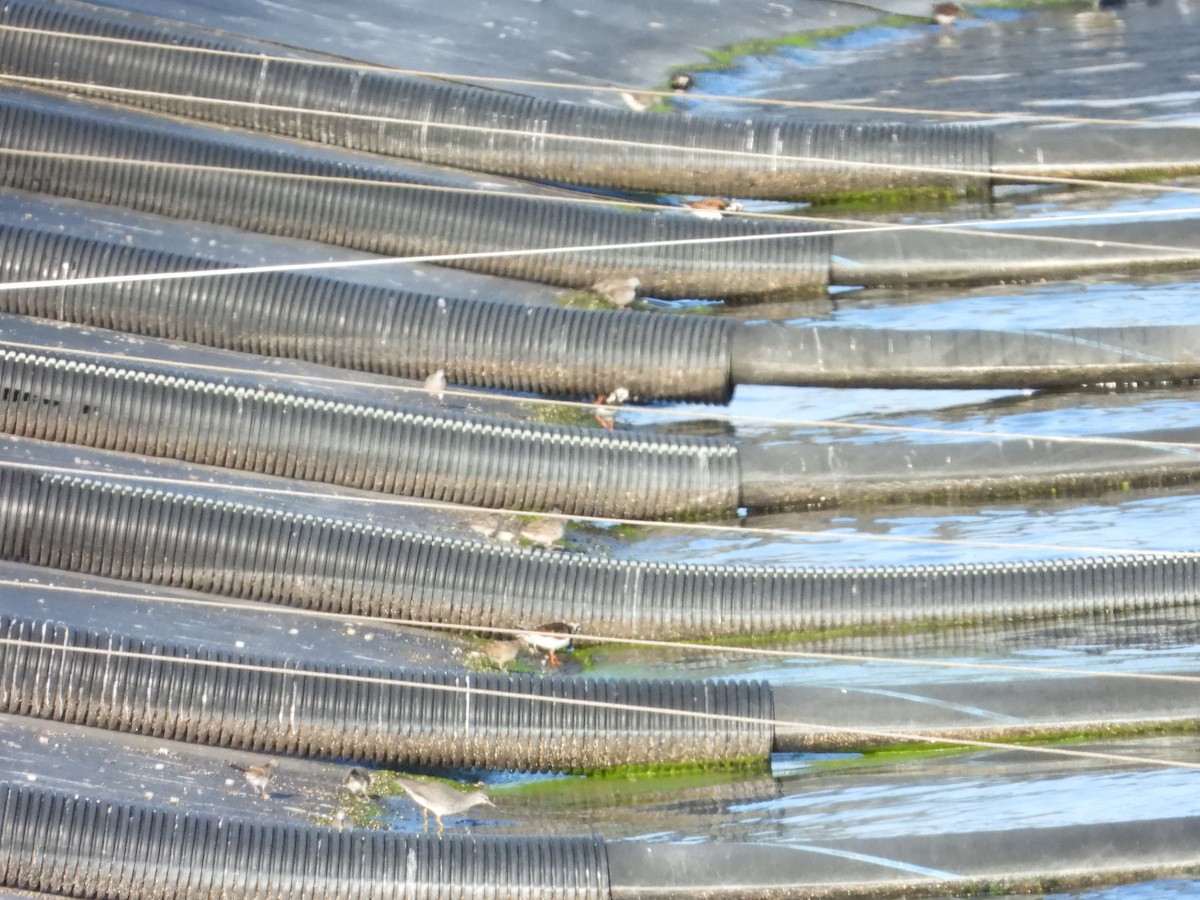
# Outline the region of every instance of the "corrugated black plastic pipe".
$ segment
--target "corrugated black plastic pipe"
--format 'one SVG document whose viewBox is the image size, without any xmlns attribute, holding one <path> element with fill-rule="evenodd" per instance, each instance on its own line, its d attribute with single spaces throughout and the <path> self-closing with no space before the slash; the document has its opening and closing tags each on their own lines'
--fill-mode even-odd
<svg viewBox="0 0 1200 900">
<path fill-rule="evenodd" d="M 329 392 L 291 385 L 286 377 L 218 376 L 204 369 L 132 357 L 117 364 L 93 353 L 47 349 L 32 351 L 5 348 L 0 338 L 0 430 L 17 435 L 315 481 L 412 497 L 509 509 L 560 511 L 570 514 L 641 519 L 732 513 L 738 505 L 741 482 L 736 445 L 727 439 L 585 429 L 520 422 L 440 408 L 428 402 L 348 402 Z"/>
<path fill-rule="evenodd" d="M 1152 237 L 1144 225 L 1046 227 L 1034 235 L 999 235 L 988 232 L 869 229 L 829 235 L 824 224 L 729 217 L 708 221 L 678 210 L 635 211 L 508 189 L 484 193 L 456 189 L 479 186 L 466 177 L 440 176 L 365 157 L 332 157 L 331 151 L 228 131 L 221 132 L 112 108 L 103 109 L 48 96 L 11 92 L 0 96 L 0 185 L 392 255 L 484 254 L 443 262 L 475 271 L 583 288 L 609 277 L 638 276 L 645 294 L 660 297 L 752 297 L 840 284 L 914 284 L 1024 280 L 1094 272 L 1187 267 L 1200 264 L 1200 239 L 1192 222 L 1160 223 Z M 613 247 L 621 248 L 550 252 L 557 248 Z"/>
<path fill-rule="evenodd" d="M 655 638 L 691 637 L 936 622 L 964 623 L 1138 609 L 1195 600 L 1200 592 L 1200 559 L 1187 555 L 1128 555 L 996 564 L 786 568 L 645 562 L 455 540 L 322 517 L 316 503 L 309 513 L 213 499 L 201 485 L 192 492 L 132 487 L 113 478 L 48 475 L 6 465 L 0 468 L 0 556 L 8 560 L 159 585 L 170 585 L 305 608 L 425 621 L 519 628 L 538 621 L 575 621 L 589 634 Z"/>
<path fill-rule="evenodd" d="M 423 378 L 441 368 L 455 383 L 550 393 L 597 394 L 625 386 L 634 397 L 727 402 L 735 384 L 766 384 L 881 387 L 1047 388 L 1111 381 L 1182 380 L 1200 375 L 1200 337 L 1189 327 L 1047 330 L 1034 332 L 944 331 L 812 327 L 775 323 L 743 324 L 720 318 L 568 309 L 441 297 L 369 286 L 293 272 L 272 272 L 207 278 L 107 283 L 0 291 L 0 310 L 273 356 L 281 356 L 404 377 Z M 17 226 L 0 225 L 0 281 L 26 281 L 224 269 L 211 260 Z"/>
<path fill-rule="evenodd" d="M 271 356 L 278 356 L 420 380 L 441 369 L 452 383 L 554 394 L 599 394 L 625 386 L 633 397 L 727 402 L 733 392 L 729 377 L 731 337 L 738 325 L 715 317 L 653 315 L 627 311 L 586 310 L 463 299 L 370 286 L 298 272 L 273 272 L 200 278 L 107 283 L 39 289 L 0 290 L 0 310 Z M 228 269 L 211 260 L 19 226 L 0 225 L 0 280 L 11 282 Z"/>
<path fill-rule="evenodd" d="M 646 295 L 662 297 L 750 296 L 826 285 L 829 266 L 829 243 L 819 224 L 725 218 L 710 221 L 680 210 L 638 211 L 512 190 L 457 190 L 477 183 L 464 177 L 436 177 L 412 166 L 229 131 L 224 131 L 41 95 L 7 91 L 0 100 L 0 185 L 277 235 L 317 241 L 388 255 L 486 254 L 444 263 L 481 272 L 583 288 L 606 278 L 637 276 Z M 568 249 L 622 245 L 621 249 Z"/>
<path fill-rule="evenodd" d="M 383 765 L 469 767 L 532 770 L 579 770 L 616 766 L 767 761 L 772 750 L 774 713 L 770 685 L 759 682 L 553 678 L 322 665 L 242 655 L 72 628 L 58 623 L 0 616 L 0 712 L 189 742 L 281 754 L 362 760 Z"/>
<path fill-rule="evenodd" d="M 12 889 L 38 891 L 74 897 L 104 897 L 113 900 L 166 900 L 170 898 L 259 898 L 267 896 L 327 900 L 433 900 L 449 896 L 483 900 L 552 896 L 566 900 L 606 900 L 610 895 L 606 844 L 597 837 L 529 837 L 450 833 L 440 835 L 326 827 L 199 814 L 135 802 L 90 797 L 28 785 L 0 785 L 0 885 Z"/>
<path fill-rule="evenodd" d="M 179 95 L 160 97 L 107 91 L 107 96 L 147 108 L 394 156 L 544 180 L 659 192 L 790 198 L 850 190 L 936 185 L 986 190 L 987 180 L 970 174 L 990 171 L 990 132 L 968 125 L 841 124 L 731 119 L 623 111 L 550 101 L 365 68 L 348 68 L 344 61 L 158 19 L 104 10 L 81 2 L 6 2 L 0 23 L 67 33 L 111 36 L 134 42 L 114 44 L 25 31 L 0 31 L 0 72 Z M 246 54 L 217 56 L 180 51 L 179 47 L 223 49 Z M 300 55 L 307 59 L 330 60 L 335 66 L 263 57 Z M 219 101 L 190 101 L 187 95 Z"/>
<path fill-rule="evenodd" d="M 1200 475 L 1200 462 L 1177 446 L 1197 440 L 1195 428 L 1114 435 L 1113 439 L 1068 441 L 1021 437 L 934 443 L 791 440 L 750 441 L 541 425 L 446 409 L 427 398 L 353 400 L 336 391 L 291 383 L 283 374 L 212 374 L 231 365 L 228 354 L 197 350 L 188 362 L 168 361 L 153 342 L 142 341 L 114 362 L 112 341 L 98 342 L 96 335 L 0 314 L 0 385 L 0 431 L 24 437 L 140 454 L 415 497 L 499 508 L 639 519 L 733 513 L 739 507 L 764 509 L 921 500 L 983 498 L 1184 482 Z"/>
</svg>

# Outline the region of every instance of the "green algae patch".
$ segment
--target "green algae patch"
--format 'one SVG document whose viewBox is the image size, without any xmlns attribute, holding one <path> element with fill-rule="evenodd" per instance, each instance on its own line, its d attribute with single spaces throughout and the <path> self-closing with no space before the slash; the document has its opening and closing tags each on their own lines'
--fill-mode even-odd
<svg viewBox="0 0 1200 900">
<path fill-rule="evenodd" d="M 909 634 L 961 627 L 966 623 L 955 621 L 931 621 L 922 623 L 907 623 L 895 625 L 868 625 L 731 635 L 719 635 L 682 641 L 681 643 L 707 649 L 724 646 L 732 648 L 768 648 L 810 644 L 857 637 L 878 637 Z"/>
<path fill-rule="evenodd" d="M 769 55 L 784 47 L 811 48 L 824 41 L 834 40 L 867 28 L 886 27 L 902 28 L 909 25 L 928 22 L 928 18 L 898 14 L 890 14 L 865 25 L 850 25 L 791 33 L 776 37 L 752 39 L 726 45 L 722 47 L 703 51 L 709 59 L 692 66 L 676 66 L 672 72 L 726 71 L 735 67 L 744 58 Z"/>
<path fill-rule="evenodd" d="M 1200 734 L 1200 720 L 1189 719 L 1170 722 L 1138 723 L 1117 723 L 1085 729 L 1055 729 L 1053 725 L 1037 726 L 1037 732 L 964 740 L 977 740 L 985 746 L 967 745 L 935 739 L 864 747 L 855 751 L 856 757 L 814 761 L 809 768 L 815 772 L 828 772 L 897 765 L 980 752 L 1035 747 L 1052 749 L 1058 747 L 1066 749 L 1079 745 L 1095 745 L 1113 741 L 1134 739 L 1143 740 L 1168 737 L 1192 737 Z"/>
<path fill-rule="evenodd" d="M 1019 735 L 1002 742 L 1022 746 L 1069 747 L 1073 745 L 1099 743 L 1108 741 L 1130 739 L 1148 739 L 1168 737 L 1189 737 L 1200 735 L 1200 719 L 1193 718 L 1159 722 L 1148 722 L 1116 723 L 1085 729 L 1050 731 L 1054 726 L 1047 726 L 1048 733 L 1044 735 Z"/>
<path fill-rule="evenodd" d="M 981 749 L 948 743 L 932 742 L 897 744 L 866 748 L 856 751 L 857 756 L 825 760 L 817 760 L 811 763 L 809 771 L 824 773 L 897 765 L 963 755 Z"/>
<path fill-rule="evenodd" d="M 538 424 L 555 425 L 576 428 L 603 428 L 591 410 L 582 406 L 572 406 L 535 403 L 524 406 L 530 420 Z"/>
<path fill-rule="evenodd" d="M 559 305 L 567 308 L 589 310 L 612 310 L 617 308 L 599 292 L 588 290 L 574 290 L 561 295 L 555 300 Z"/>
<path fill-rule="evenodd" d="M 682 763 L 647 764 L 564 770 L 560 774 L 568 777 L 551 778 L 511 784 L 490 786 L 488 792 L 509 797 L 563 798 L 575 803 L 590 795 L 611 795 L 615 793 L 633 797 L 651 793 L 670 792 L 739 783 L 748 775 L 770 776 L 769 761 L 759 755 L 725 760 L 711 760 Z"/>
<path fill-rule="evenodd" d="M 990 190 L 984 179 L 972 178 L 961 187 L 945 185 L 915 185 L 847 191 L 833 191 L 807 196 L 810 209 L 825 212 L 877 212 L 900 211 L 913 212 L 942 210 L 967 198 L 987 196 Z M 964 180 L 970 177 L 964 172 Z"/>
</svg>

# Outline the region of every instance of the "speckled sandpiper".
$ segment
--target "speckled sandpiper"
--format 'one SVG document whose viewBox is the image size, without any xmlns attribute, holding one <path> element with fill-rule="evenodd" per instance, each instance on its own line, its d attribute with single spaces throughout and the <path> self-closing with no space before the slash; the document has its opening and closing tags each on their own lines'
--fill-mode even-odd
<svg viewBox="0 0 1200 900">
<path fill-rule="evenodd" d="M 618 308 L 628 308 L 633 302 L 636 296 L 636 292 L 641 284 L 637 277 L 615 277 L 597 282 L 592 286 L 591 291 L 604 297 L 613 305 Z"/>
<path fill-rule="evenodd" d="M 242 773 L 247 783 L 261 795 L 263 799 L 270 799 L 271 795 L 266 789 L 275 774 L 278 764 L 275 760 L 271 760 L 266 763 L 253 765 L 230 764 L 230 767 Z"/>
<path fill-rule="evenodd" d="M 507 671 L 507 667 L 519 654 L 522 644 L 520 640 L 513 639 L 509 640 L 496 640 L 490 641 L 482 646 L 478 652 L 498 665 L 502 670 Z"/>
<path fill-rule="evenodd" d="M 367 798 L 369 789 L 371 785 L 371 773 L 359 768 L 351 768 L 342 783 L 342 787 L 353 796 Z"/>
<path fill-rule="evenodd" d="M 558 510 L 553 510 L 554 516 L 542 517 L 523 523 L 518 533 L 518 537 L 549 549 L 554 549 L 566 534 L 566 521 Z"/>
</svg>

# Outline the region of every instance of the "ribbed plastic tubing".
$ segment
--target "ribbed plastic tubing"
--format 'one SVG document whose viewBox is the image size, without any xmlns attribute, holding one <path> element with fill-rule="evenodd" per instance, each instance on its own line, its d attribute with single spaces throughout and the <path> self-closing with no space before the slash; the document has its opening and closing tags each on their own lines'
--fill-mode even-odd
<svg viewBox="0 0 1200 900">
<path fill-rule="evenodd" d="M 726 439 L 645 434 L 533 424 L 398 402 L 354 403 L 330 398 L 278 380 L 265 387 L 248 377 L 228 378 L 140 359 L 128 359 L 117 365 L 72 352 L 9 350 L 0 346 L 0 430 L 11 434 L 314 481 L 410 497 L 509 509 L 537 510 L 616 518 L 664 518 L 733 512 L 738 505 L 740 478 L 736 444 Z"/>
<path fill-rule="evenodd" d="M 0 223 L 0 279 L 11 283 L 74 278 L 114 278 L 109 283 L 0 290 L 0 310 L 267 356 L 277 356 L 419 380 L 441 369 L 451 383 L 548 394 L 593 395 L 625 387 L 633 397 L 727 402 L 731 396 L 730 355 L 735 322 L 714 317 L 657 315 L 615 310 L 589 310 L 459 298 L 366 285 L 299 272 L 230 273 L 215 277 L 119 281 L 119 275 L 205 271 L 226 267 L 204 258 Z"/>
<path fill-rule="evenodd" d="M 177 586 L 241 598 L 337 612 L 432 622 L 515 628 L 546 621 L 578 622 L 586 634 L 650 638 L 701 637 L 851 627 L 1030 619 L 1153 608 L 1195 601 L 1200 593 L 1200 559 L 1188 554 L 1138 554 L 978 564 L 794 568 L 627 560 L 442 537 L 214 497 L 199 485 L 191 491 L 130 485 L 115 478 L 47 474 L 4 464 L 0 469 L 0 556 L 8 560 L 151 584 Z"/>
<path fill-rule="evenodd" d="M 606 900 L 610 895 L 606 846 L 598 837 L 530 837 L 447 833 L 441 836 L 360 829 L 346 829 L 204 814 L 132 801 L 89 796 L 30 785 L 0 785 L 0 887 L 76 897 L 145 900 L 285 897 L 300 900 L 439 900 L 448 896 L 486 900 L 551 896 L 565 900 Z"/>
<path fill-rule="evenodd" d="M 585 203 L 534 193 L 478 190 L 474 180 L 437 178 L 412 166 L 364 156 L 350 159 L 320 147 L 185 124 L 139 113 L 103 111 L 80 103 L 26 93 L 5 92 L 0 101 L 0 186 L 346 247 L 396 257 L 437 257 L 442 263 L 475 271 L 584 289 L 611 277 L 638 277 L 644 295 L 666 298 L 752 296 L 826 286 L 829 277 L 830 239 L 822 224 L 728 218 L 708 220 L 678 209 L 632 211 L 613 204 Z"/>
<path fill-rule="evenodd" d="M 840 191 L 929 185 L 986 188 L 991 162 L 991 134 L 975 125 L 884 124 L 840 124 L 770 119 L 722 119 L 667 113 L 626 111 L 553 101 L 389 72 L 250 39 L 221 34 L 173 22 L 100 9 L 85 3 L 9 0 L 0 22 L 36 31 L 0 31 L 0 72 L 98 85 L 91 92 L 151 109 L 366 151 L 535 179 L 645 191 L 788 199 Z M 71 39 L 63 34 L 115 37 L 124 43 Z"/>
<path fill-rule="evenodd" d="M 70 627 L 59 623 L 0 615 L 0 711 L 67 723 L 242 750 L 311 757 L 361 760 L 389 766 L 477 767 L 544 771 L 583 770 L 627 765 L 767 763 L 774 738 L 771 686 L 761 682 L 607 679 L 488 674 L 324 665 L 246 655 Z"/>
</svg>

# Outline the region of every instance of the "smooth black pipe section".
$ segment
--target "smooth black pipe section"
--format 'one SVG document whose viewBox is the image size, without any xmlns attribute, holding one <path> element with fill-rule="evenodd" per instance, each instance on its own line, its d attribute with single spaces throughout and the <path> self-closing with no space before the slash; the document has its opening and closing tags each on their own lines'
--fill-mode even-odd
<svg viewBox="0 0 1200 900">
<path fill-rule="evenodd" d="M 1191 482 L 1200 477 L 1200 459 L 1190 448 L 1200 441 L 1200 429 L 1182 428 L 1081 437 L 1077 440 L 1025 437 L 972 438 L 921 443 L 903 440 L 746 442 L 739 445 L 742 505 L 756 509 L 807 507 L 814 508 L 877 503 L 950 503 L 1009 498 L 1084 495 L 1141 487 L 1154 487 Z"/>
<path fill-rule="evenodd" d="M 10 90 L 0 95 L 0 185 L 276 235 L 328 243 L 396 257 L 453 256 L 442 264 L 491 274 L 580 288 L 614 277 L 638 277 L 645 295 L 666 298 L 752 296 L 826 286 L 829 266 L 827 226 L 802 220 L 703 219 L 684 209 L 632 210 L 617 205 L 560 198 L 543 189 L 519 193 L 512 184 L 486 188 L 478 179 L 283 140 L 203 127 L 147 114 Z"/>
<path fill-rule="evenodd" d="M 1099 225 L 1070 224 L 973 229 L 938 228 L 866 229 L 832 235 L 831 283 L 836 285 L 889 286 L 944 284 L 982 284 L 1071 278 L 1091 274 L 1127 274 L 1200 267 L 1200 224 L 1195 219 L 1168 221 L 1140 220 Z"/>
<path fill-rule="evenodd" d="M 175 740 L 270 753 L 359 760 L 386 766 L 476 767 L 538 771 L 587 770 L 627 765 L 767 763 L 772 748 L 774 715 L 770 685 L 760 682 L 606 679 L 388 669 L 350 665 L 336 666 L 254 656 L 65 626 L 59 623 L 0 615 L 0 712 Z"/>
<path fill-rule="evenodd" d="M 39 31 L 0 30 L 0 72 L 93 85 L 79 90 L 155 110 L 377 153 L 540 180 L 642 191 L 747 197 L 798 198 L 839 192 L 935 185 L 987 192 L 991 133 L 976 125 L 844 124 L 717 118 L 619 110 L 545 100 L 438 80 L 420 79 L 256 40 L 217 33 L 171 21 L 100 9 L 84 2 L 6 2 L 0 24 Z M 114 36 L 130 43 L 78 40 L 71 35 Z M 196 53 L 195 48 L 230 51 L 223 55 Z"/>
<path fill-rule="evenodd" d="M 78 897 L 103 897 L 115 900 L 165 900 L 178 897 L 247 900 L 268 896 L 339 900 L 430 900 L 451 895 L 471 900 L 552 896 L 566 900 L 606 900 L 610 897 L 606 844 L 597 837 L 519 836 L 463 833 L 411 834 L 355 828 L 347 829 L 192 813 L 182 809 L 46 789 L 36 785 L 0 785 L 0 887 Z"/>
<path fill-rule="evenodd" d="M 1052 329 L 1031 331 L 939 330 L 922 329 L 906 330 L 797 325 L 767 322 L 741 325 L 733 334 L 729 375 L 735 384 L 762 384 L 892 388 L 1018 388 L 1037 389 L 1078 386 L 1085 383 L 1182 381 L 1200 376 L 1200 327 L 1188 326 Z"/>
<path fill-rule="evenodd" d="M 992 164 L 997 182 L 1005 182 L 1004 175 L 1054 178 L 1111 178 L 1136 174 L 1166 177 L 1197 172 L 1200 167 L 1200 130 L 1192 126 L 1177 126 L 1132 121 L 1128 124 L 1028 125 L 1014 125 L 995 130 L 992 146 Z"/>
<path fill-rule="evenodd" d="M 975 623 L 1137 609 L 1192 602 L 1200 595 L 1200 559 L 1188 554 L 1121 555 L 983 564 L 791 568 L 627 560 L 450 539 L 328 517 L 319 502 L 253 505 L 226 500 L 200 484 L 190 491 L 129 486 L 118 476 L 51 475 L 0 464 L 0 557 L 11 561 L 298 607 L 419 621 L 516 628 L 547 621 L 579 622 L 584 633 L 602 636 L 676 638 L 932 623 Z"/>
<path fill-rule="evenodd" d="M 1183 878 L 1200 862 L 1200 816 L 1157 818 L 1132 816 L 1125 820 L 1088 824 L 1042 825 L 1013 828 L 1006 822 L 980 821 L 976 827 L 880 836 L 832 836 L 772 845 L 769 838 L 754 841 L 689 843 L 614 841 L 608 847 L 611 887 L 614 900 L 764 897 L 855 898 L 971 897 L 992 894 L 1042 894 L 1051 883 L 1056 891 L 1077 883 L 1083 888 L 1094 886 L 1100 878 L 1116 882 L 1176 872 Z M 786 839 L 788 824 L 775 824 Z M 765 831 L 773 826 L 770 818 L 759 826 Z"/>
</svg>

